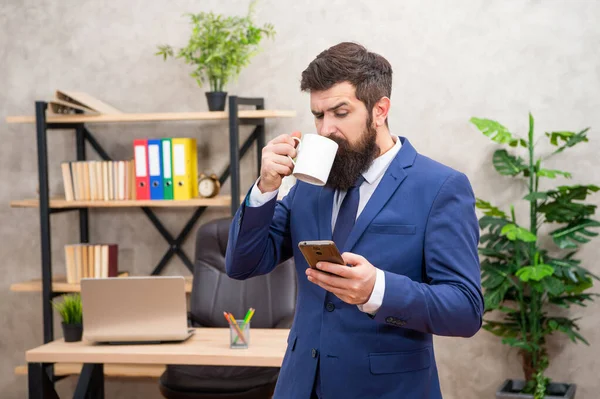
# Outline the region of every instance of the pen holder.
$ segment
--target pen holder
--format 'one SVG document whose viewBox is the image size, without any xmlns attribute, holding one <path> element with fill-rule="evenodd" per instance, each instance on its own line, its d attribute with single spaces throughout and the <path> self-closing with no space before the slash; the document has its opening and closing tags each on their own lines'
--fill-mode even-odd
<svg viewBox="0 0 600 399">
<path fill-rule="evenodd" d="M 243 349 L 248 348 L 250 337 L 250 322 L 244 324 L 244 320 L 236 320 L 236 324 L 230 324 L 230 348 L 241 348 Z"/>
</svg>

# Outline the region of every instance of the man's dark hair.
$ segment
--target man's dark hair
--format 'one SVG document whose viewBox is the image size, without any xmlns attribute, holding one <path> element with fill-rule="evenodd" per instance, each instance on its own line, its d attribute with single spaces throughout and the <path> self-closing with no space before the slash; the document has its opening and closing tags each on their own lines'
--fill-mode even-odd
<svg viewBox="0 0 600 399">
<path fill-rule="evenodd" d="M 368 120 L 371 121 L 372 110 L 376 102 L 383 97 L 391 98 L 392 70 L 390 63 L 383 57 L 375 53 L 369 51 L 362 45 L 349 42 L 342 42 L 320 53 L 308 66 L 302 73 L 301 86 L 301 91 L 319 91 L 326 90 L 339 83 L 348 82 L 355 86 L 357 99 L 364 103 L 369 114 Z"/>
</svg>

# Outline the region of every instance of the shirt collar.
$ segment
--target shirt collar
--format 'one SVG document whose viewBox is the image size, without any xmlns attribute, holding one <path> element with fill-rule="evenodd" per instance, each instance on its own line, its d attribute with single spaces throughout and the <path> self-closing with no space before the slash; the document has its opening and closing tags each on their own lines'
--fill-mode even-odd
<svg viewBox="0 0 600 399">
<path fill-rule="evenodd" d="M 398 136 L 392 136 L 395 140 L 394 146 L 385 153 L 374 160 L 369 168 L 364 172 L 362 174 L 365 179 L 367 183 L 372 184 L 379 178 L 383 175 L 389 165 L 396 156 L 402 146 L 401 141 Z"/>
</svg>

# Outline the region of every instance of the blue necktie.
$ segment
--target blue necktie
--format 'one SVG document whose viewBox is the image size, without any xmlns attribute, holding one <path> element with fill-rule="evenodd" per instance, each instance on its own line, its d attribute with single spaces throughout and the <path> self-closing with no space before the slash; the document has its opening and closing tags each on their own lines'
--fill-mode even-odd
<svg viewBox="0 0 600 399">
<path fill-rule="evenodd" d="M 346 241 L 355 223 L 359 202 L 359 191 L 360 187 L 365 180 L 362 175 L 359 175 L 354 185 L 348 189 L 340 207 L 333 233 L 333 240 L 341 253 Z M 320 366 L 318 361 L 317 365 L 316 376 L 313 391 L 314 395 L 310 398 L 321 398 L 320 373 Z"/>
<path fill-rule="evenodd" d="M 359 175 L 354 185 L 349 188 L 343 200 L 337 216 L 335 227 L 333 233 L 333 240 L 341 253 L 342 252 L 348 237 L 355 223 L 359 202 L 359 191 L 360 187 L 365 180 L 363 176 Z"/>
</svg>

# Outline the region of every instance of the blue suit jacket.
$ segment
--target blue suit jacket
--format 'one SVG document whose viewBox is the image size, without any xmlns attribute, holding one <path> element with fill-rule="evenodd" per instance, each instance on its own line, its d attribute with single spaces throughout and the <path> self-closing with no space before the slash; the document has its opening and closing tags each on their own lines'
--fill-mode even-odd
<svg viewBox="0 0 600 399">
<path fill-rule="evenodd" d="M 298 181 L 282 201 L 274 199 L 259 207 L 241 206 L 234 217 L 230 230 L 226 259 L 227 274 L 232 278 L 241 279 L 268 273 L 279 263 L 294 255 L 299 285 L 296 311 L 274 397 L 309 399 L 319 358 L 320 364 L 321 388 L 325 398 L 395 398 L 412 399 L 441 398 L 432 340 L 432 334 L 470 338 L 481 328 L 484 301 L 480 288 L 480 267 L 477 249 L 479 234 L 473 191 L 465 175 L 417 153 L 407 139 L 400 137 L 403 145 L 385 173 L 376 190 L 357 220 L 344 248 L 339 250 L 360 254 L 385 273 L 385 291 L 382 305 L 373 317 L 346 303 L 306 279 L 305 270 L 308 266 L 297 246 L 300 240 L 332 240 L 331 220 L 334 190 Z"/>
</svg>

